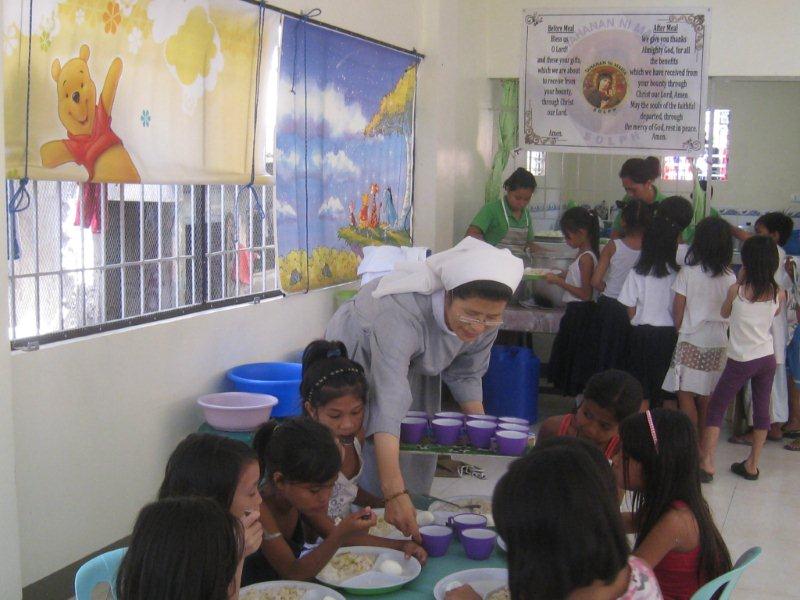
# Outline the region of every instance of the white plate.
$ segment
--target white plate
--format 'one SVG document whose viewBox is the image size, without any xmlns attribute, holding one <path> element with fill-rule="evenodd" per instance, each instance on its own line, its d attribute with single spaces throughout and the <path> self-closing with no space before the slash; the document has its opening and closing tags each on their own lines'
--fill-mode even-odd
<svg viewBox="0 0 800 600">
<path fill-rule="evenodd" d="M 507 569 L 497 568 L 484 568 L 461 571 L 454 573 L 440 580 L 435 586 L 433 592 L 436 600 L 445 600 L 446 588 L 453 582 L 458 582 L 462 584 L 470 585 L 482 598 L 502 587 L 508 585 L 508 573 Z"/>
<path fill-rule="evenodd" d="M 371 570 L 351 578 L 340 581 L 333 581 L 317 575 L 317 579 L 323 584 L 347 590 L 353 590 L 357 592 L 361 590 L 384 591 L 391 591 L 409 583 L 418 577 L 422 568 L 418 560 L 414 557 L 406 559 L 403 552 L 391 549 L 372 547 L 353 546 L 340 548 L 334 556 L 348 552 L 356 554 L 374 555 L 378 557 Z M 385 574 L 380 571 L 380 566 L 387 560 L 393 560 L 399 563 L 403 569 L 402 574 L 398 576 Z"/>
<path fill-rule="evenodd" d="M 491 505 L 491 496 L 485 495 L 467 495 L 463 496 L 457 496 L 445 498 L 448 502 L 452 502 L 461 505 L 477 504 L 481 501 L 484 501 Z M 435 513 L 440 512 L 448 512 L 452 514 L 457 514 L 457 509 L 450 504 L 438 501 L 434 501 L 429 508 L 430 511 Z M 476 514 L 483 514 L 486 516 L 491 516 L 491 507 L 487 510 L 469 509 Z M 462 512 L 469 512 L 466 508 Z"/>
<path fill-rule="evenodd" d="M 294 581 L 272 581 L 253 584 L 241 589 L 239 595 L 240 600 L 249 600 L 249 598 L 260 600 L 260 594 L 249 594 L 252 592 L 272 590 L 276 590 L 282 588 L 295 588 L 304 590 L 305 594 L 300 598 L 303 600 L 323 600 L 326 596 L 337 600 L 345 600 L 345 598 L 338 592 L 325 586 L 313 583 Z"/>
</svg>

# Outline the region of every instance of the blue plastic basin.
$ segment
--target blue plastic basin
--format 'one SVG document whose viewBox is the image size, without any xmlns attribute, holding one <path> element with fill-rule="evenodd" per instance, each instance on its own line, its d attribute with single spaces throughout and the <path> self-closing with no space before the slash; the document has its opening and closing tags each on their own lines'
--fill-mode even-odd
<svg viewBox="0 0 800 600">
<path fill-rule="evenodd" d="M 300 395 L 300 388 L 302 365 L 298 363 L 274 362 L 254 363 L 237 366 L 227 371 L 227 378 L 233 385 L 235 390 L 240 391 L 272 395 L 278 398 L 278 404 L 272 409 L 271 417 L 284 417 L 300 415 L 302 411 Z"/>
</svg>

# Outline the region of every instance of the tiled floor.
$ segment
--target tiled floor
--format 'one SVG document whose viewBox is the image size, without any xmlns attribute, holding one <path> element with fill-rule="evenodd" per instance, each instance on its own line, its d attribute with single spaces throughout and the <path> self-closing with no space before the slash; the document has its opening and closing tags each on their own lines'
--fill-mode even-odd
<svg viewBox="0 0 800 600">
<path fill-rule="evenodd" d="M 762 546 L 763 552 L 760 560 L 745 573 L 733 595 L 734 599 L 800 599 L 800 545 L 800 454 L 783 450 L 782 444 L 768 442 L 763 454 L 761 466 L 761 478 L 756 482 L 747 482 L 726 470 L 732 462 L 744 459 L 748 451 L 746 447 L 728 444 L 722 439 L 717 456 L 717 474 L 713 483 L 702 487 L 734 561 L 747 549 L 753 546 Z M 466 461 L 484 467 L 488 479 L 482 481 L 472 478 L 452 479 L 436 478 L 431 493 L 440 498 L 471 494 L 491 494 L 496 482 L 505 470 L 506 460 L 488 457 L 471 457 Z"/>
</svg>

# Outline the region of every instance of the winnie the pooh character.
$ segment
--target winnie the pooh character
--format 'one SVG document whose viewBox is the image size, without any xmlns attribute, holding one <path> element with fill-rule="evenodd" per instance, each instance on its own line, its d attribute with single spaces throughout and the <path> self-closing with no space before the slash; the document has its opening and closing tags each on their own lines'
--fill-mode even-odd
<svg viewBox="0 0 800 600">
<path fill-rule="evenodd" d="M 130 156 L 124 147 L 121 140 L 111 129 L 111 112 L 123 66 L 122 60 L 118 57 L 111 62 L 98 103 L 96 86 L 90 75 L 88 64 L 90 50 L 87 45 L 81 45 L 78 57 L 67 61 L 62 67 L 58 59 L 54 60 L 50 72 L 57 85 L 58 109 L 59 118 L 67 132 L 67 139 L 47 142 L 40 149 L 42 165 L 46 168 L 53 168 L 72 161 L 86 168 L 89 182 L 131 183 L 140 181 L 140 176 Z"/>
</svg>

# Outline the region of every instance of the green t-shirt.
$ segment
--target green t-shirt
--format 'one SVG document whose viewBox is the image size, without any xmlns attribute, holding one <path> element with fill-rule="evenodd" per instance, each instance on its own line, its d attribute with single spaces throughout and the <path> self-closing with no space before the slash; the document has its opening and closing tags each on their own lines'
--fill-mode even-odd
<svg viewBox="0 0 800 600">
<path fill-rule="evenodd" d="M 621 216 L 621 211 L 617 211 L 617 213 L 612 226 L 612 232 L 616 232 L 622 235 Z M 655 196 L 652 204 L 655 209 L 656 205 L 667 197 L 661 193 L 656 186 L 654 186 Z M 627 195 L 622 199 L 623 202 L 627 202 L 634 199 Z"/>
<path fill-rule="evenodd" d="M 520 219 L 515 218 L 504 198 L 484 205 L 472 220 L 471 225 L 481 230 L 485 241 L 495 247 L 505 236 L 509 227 L 524 228 L 527 224 L 528 232 L 527 240 L 531 241 L 535 237 L 531 218 L 527 208 L 522 213 Z M 508 223 L 506 219 L 506 213 L 508 217 Z M 503 209 L 505 204 L 505 215 Z"/>
</svg>

